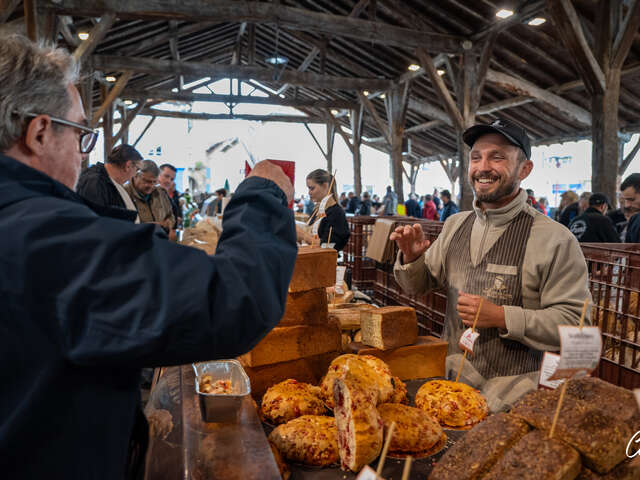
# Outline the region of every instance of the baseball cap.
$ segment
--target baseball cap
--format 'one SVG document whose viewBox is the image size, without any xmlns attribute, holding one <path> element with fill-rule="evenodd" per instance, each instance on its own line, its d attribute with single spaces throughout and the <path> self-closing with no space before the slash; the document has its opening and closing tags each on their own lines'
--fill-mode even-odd
<svg viewBox="0 0 640 480">
<path fill-rule="evenodd" d="M 497 119 L 489 125 L 485 124 L 478 124 L 471 127 L 463 133 L 463 140 L 470 148 L 480 136 L 491 133 L 497 133 L 502 135 L 511 143 L 523 150 L 527 159 L 530 159 L 531 153 L 531 149 L 529 137 L 523 128 L 508 120 L 502 119 Z"/>
<path fill-rule="evenodd" d="M 589 198 L 589 206 L 599 206 L 605 204 L 609 205 L 609 200 L 607 196 L 605 194 L 601 193 L 593 193 Z"/>
</svg>

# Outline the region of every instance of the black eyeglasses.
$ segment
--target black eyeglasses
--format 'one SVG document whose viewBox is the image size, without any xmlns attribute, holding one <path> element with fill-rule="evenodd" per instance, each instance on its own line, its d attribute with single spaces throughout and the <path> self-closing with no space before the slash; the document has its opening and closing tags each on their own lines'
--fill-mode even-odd
<svg viewBox="0 0 640 480">
<path fill-rule="evenodd" d="M 49 115 L 52 122 L 65 126 L 76 128 L 82 131 L 79 138 L 79 146 L 81 154 L 89 154 L 95 146 L 99 133 L 93 129 L 85 125 L 64 119 L 59 118 Z M 17 115 L 22 115 L 33 118 L 34 118 L 42 114 L 13 112 Z"/>
</svg>

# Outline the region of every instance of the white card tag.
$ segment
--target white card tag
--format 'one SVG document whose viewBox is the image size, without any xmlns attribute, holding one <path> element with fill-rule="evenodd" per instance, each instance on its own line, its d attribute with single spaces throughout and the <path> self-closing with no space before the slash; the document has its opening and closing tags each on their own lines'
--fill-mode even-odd
<svg viewBox="0 0 640 480">
<path fill-rule="evenodd" d="M 564 381 L 563 379 L 554 381 L 550 381 L 549 379 L 553 374 L 557 368 L 560 359 L 560 355 L 546 351 L 542 360 L 539 379 L 539 388 L 554 389 L 558 388 Z"/>
<path fill-rule="evenodd" d="M 459 347 L 464 350 L 469 354 L 473 354 L 474 343 L 480 335 L 478 331 L 473 331 L 470 327 L 463 332 L 459 342 Z"/>
<path fill-rule="evenodd" d="M 561 357 L 556 370 L 550 378 L 550 380 L 555 380 L 589 374 L 596 368 L 600 360 L 602 345 L 602 339 L 599 327 L 585 327 L 581 328 L 577 326 L 558 326 L 560 336 L 561 346 Z"/>
<path fill-rule="evenodd" d="M 336 269 L 336 280 L 335 289 L 337 294 L 341 295 L 345 293 L 344 286 L 344 278 L 346 271 L 346 267 L 344 266 L 337 266 Z"/>
<path fill-rule="evenodd" d="M 377 476 L 376 471 L 373 470 L 370 466 L 366 465 L 360 472 L 357 476 L 355 480 L 381 480 L 381 477 Z"/>
</svg>

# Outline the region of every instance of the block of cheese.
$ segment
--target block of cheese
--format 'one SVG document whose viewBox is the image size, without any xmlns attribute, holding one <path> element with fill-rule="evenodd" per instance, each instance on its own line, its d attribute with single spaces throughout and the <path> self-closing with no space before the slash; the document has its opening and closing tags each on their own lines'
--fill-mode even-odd
<svg viewBox="0 0 640 480">
<path fill-rule="evenodd" d="M 418 329 L 416 313 L 414 308 L 402 306 L 389 306 L 376 309 L 362 310 L 360 319 L 362 335 L 362 343 L 382 350 L 386 350 L 414 344 L 418 335 Z"/>
<path fill-rule="evenodd" d="M 328 318 L 336 321 L 339 323 L 342 330 L 355 330 L 360 328 L 361 318 L 361 312 L 369 310 L 373 310 L 378 308 L 368 304 L 344 304 L 346 305 L 334 306 L 329 306 L 328 314 Z"/>
<path fill-rule="evenodd" d="M 301 325 L 275 328 L 249 352 L 238 358 L 243 365 L 253 367 L 285 362 L 328 352 L 341 350 L 341 332 L 335 321 L 325 325 Z"/>
<path fill-rule="evenodd" d="M 337 251 L 333 249 L 314 247 L 299 247 L 298 253 L 289 287 L 289 292 L 298 292 L 327 287 L 334 286 L 336 281 Z"/>
<path fill-rule="evenodd" d="M 317 288 L 312 290 L 290 293 L 288 295 L 286 305 L 285 312 L 278 326 L 301 325 L 310 325 L 327 324 L 328 310 L 327 297 L 324 288 Z"/>
<path fill-rule="evenodd" d="M 432 336 L 418 336 L 415 344 L 388 350 L 383 350 L 371 347 L 355 342 L 349 345 L 350 352 L 362 355 L 373 355 L 383 360 L 390 368 L 393 375 L 399 377 L 402 381 L 442 376 L 445 376 L 445 361 L 448 347 L 448 343 Z"/>
<path fill-rule="evenodd" d="M 323 376 L 327 371 L 331 362 L 342 352 L 334 351 L 295 360 L 275 364 L 256 367 L 245 366 L 244 368 L 250 379 L 251 385 L 251 393 L 254 398 L 261 398 L 268 388 L 275 384 L 291 378 L 298 380 L 298 381 L 317 385 Z"/>
</svg>

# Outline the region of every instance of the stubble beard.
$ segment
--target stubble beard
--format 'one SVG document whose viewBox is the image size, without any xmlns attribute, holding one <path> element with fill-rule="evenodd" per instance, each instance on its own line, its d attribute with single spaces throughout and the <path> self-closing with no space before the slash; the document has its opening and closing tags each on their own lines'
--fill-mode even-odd
<svg viewBox="0 0 640 480">
<path fill-rule="evenodd" d="M 518 187 L 518 177 L 517 172 L 515 172 L 510 178 L 504 179 L 501 177 L 497 178 L 498 186 L 494 191 L 485 193 L 478 192 L 475 187 L 475 179 L 491 177 L 489 178 L 495 178 L 495 176 L 485 175 L 477 175 L 469 180 L 471 187 L 474 192 L 477 201 L 485 203 L 496 203 L 512 195 Z"/>
</svg>

